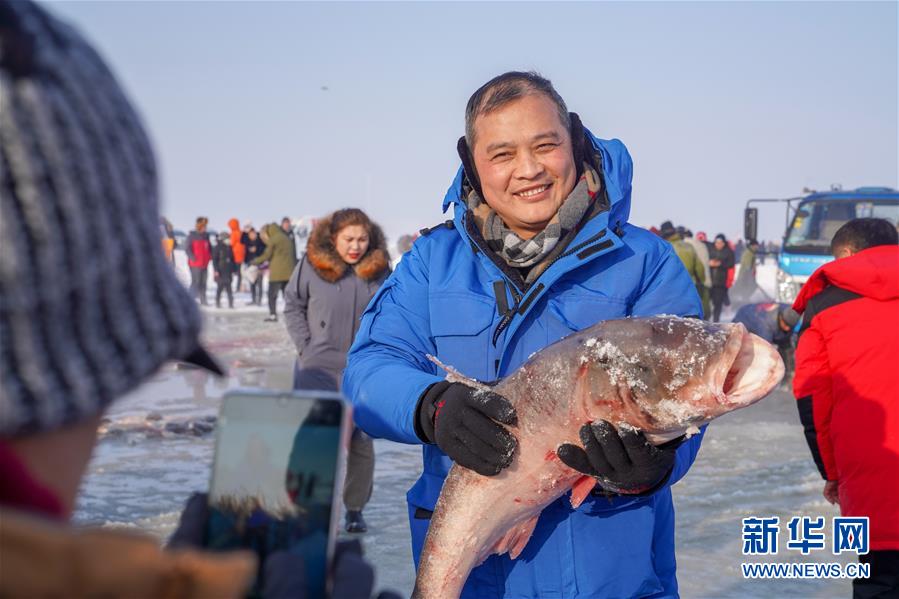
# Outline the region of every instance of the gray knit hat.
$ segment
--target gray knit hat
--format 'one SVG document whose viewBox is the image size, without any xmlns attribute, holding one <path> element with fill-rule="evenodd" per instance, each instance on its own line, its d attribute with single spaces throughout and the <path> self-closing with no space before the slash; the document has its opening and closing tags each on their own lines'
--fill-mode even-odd
<svg viewBox="0 0 899 599">
<path fill-rule="evenodd" d="M 213 363 L 198 344 L 201 319 L 195 304 L 164 259 L 160 241 L 156 169 L 151 146 L 138 117 L 106 65 L 77 32 L 30 2 L 0 0 L 0 275 L 0 438 L 53 429 L 95 414 L 156 371 L 166 360 L 179 359 Z"/>
</svg>

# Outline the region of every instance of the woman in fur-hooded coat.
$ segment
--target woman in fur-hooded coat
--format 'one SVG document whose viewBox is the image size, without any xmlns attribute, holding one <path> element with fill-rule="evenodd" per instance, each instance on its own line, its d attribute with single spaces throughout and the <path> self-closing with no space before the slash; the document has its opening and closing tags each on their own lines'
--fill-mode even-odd
<svg viewBox="0 0 899 599">
<path fill-rule="evenodd" d="M 383 231 L 359 209 L 343 209 L 317 222 L 309 238 L 305 255 L 294 270 L 285 290 L 286 304 L 284 315 L 288 331 L 297 348 L 298 358 L 294 387 L 300 389 L 338 389 L 346 363 L 346 356 L 357 332 L 363 311 L 391 270 Z M 371 495 L 374 466 L 374 453 L 371 438 L 359 430 L 354 430 L 348 459 L 344 498 L 347 514 L 347 531 L 364 532 L 366 528 L 361 512 Z"/>
</svg>

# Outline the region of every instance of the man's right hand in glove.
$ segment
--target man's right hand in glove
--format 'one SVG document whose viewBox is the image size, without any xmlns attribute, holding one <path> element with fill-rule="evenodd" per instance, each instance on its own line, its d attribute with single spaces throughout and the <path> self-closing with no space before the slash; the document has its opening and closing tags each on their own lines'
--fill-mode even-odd
<svg viewBox="0 0 899 599">
<path fill-rule="evenodd" d="M 420 438 L 428 443 L 436 444 L 445 454 L 457 463 L 482 475 L 493 476 L 511 464 L 518 440 L 501 424 L 514 425 L 518 422 L 515 411 L 508 399 L 489 391 L 476 389 L 461 383 L 442 381 L 429 387 L 420 398 L 416 409 L 415 428 Z"/>
</svg>

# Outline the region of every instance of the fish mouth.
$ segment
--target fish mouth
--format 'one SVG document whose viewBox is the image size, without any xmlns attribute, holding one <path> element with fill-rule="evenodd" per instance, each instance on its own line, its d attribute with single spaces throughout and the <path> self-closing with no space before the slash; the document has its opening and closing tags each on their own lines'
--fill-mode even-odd
<svg viewBox="0 0 899 599">
<path fill-rule="evenodd" d="M 729 407 L 739 406 L 745 407 L 763 398 L 780 382 L 784 375 L 784 365 L 779 353 L 773 346 L 754 334 L 749 333 L 743 323 L 730 324 L 722 359 L 715 375 L 715 386 L 719 403 Z"/>
</svg>

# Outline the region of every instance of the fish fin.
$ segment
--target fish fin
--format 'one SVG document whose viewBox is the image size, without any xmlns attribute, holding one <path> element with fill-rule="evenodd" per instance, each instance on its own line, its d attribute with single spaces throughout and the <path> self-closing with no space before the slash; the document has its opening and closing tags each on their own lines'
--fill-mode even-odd
<svg viewBox="0 0 899 599">
<path fill-rule="evenodd" d="M 426 357 L 439 368 L 443 370 L 447 373 L 446 380 L 450 382 L 457 382 L 462 383 L 470 387 L 481 390 L 491 390 L 490 386 L 464 375 L 451 366 L 447 365 L 431 354 L 426 354 Z"/>
<path fill-rule="evenodd" d="M 494 547 L 492 553 L 500 555 L 505 553 L 509 553 L 511 559 L 516 559 L 526 546 L 532 534 L 538 519 L 539 513 L 531 518 L 521 523 L 507 531 Z"/>
<path fill-rule="evenodd" d="M 537 523 L 539 515 L 536 515 L 516 529 L 516 535 L 509 549 L 509 557 L 514 560 L 519 556 L 526 546 L 530 539 Z"/>
<path fill-rule="evenodd" d="M 577 509 L 590 493 L 596 485 L 596 479 L 590 476 L 583 476 L 576 481 L 572 488 L 571 495 L 571 505 L 573 509 Z"/>
</svg>

